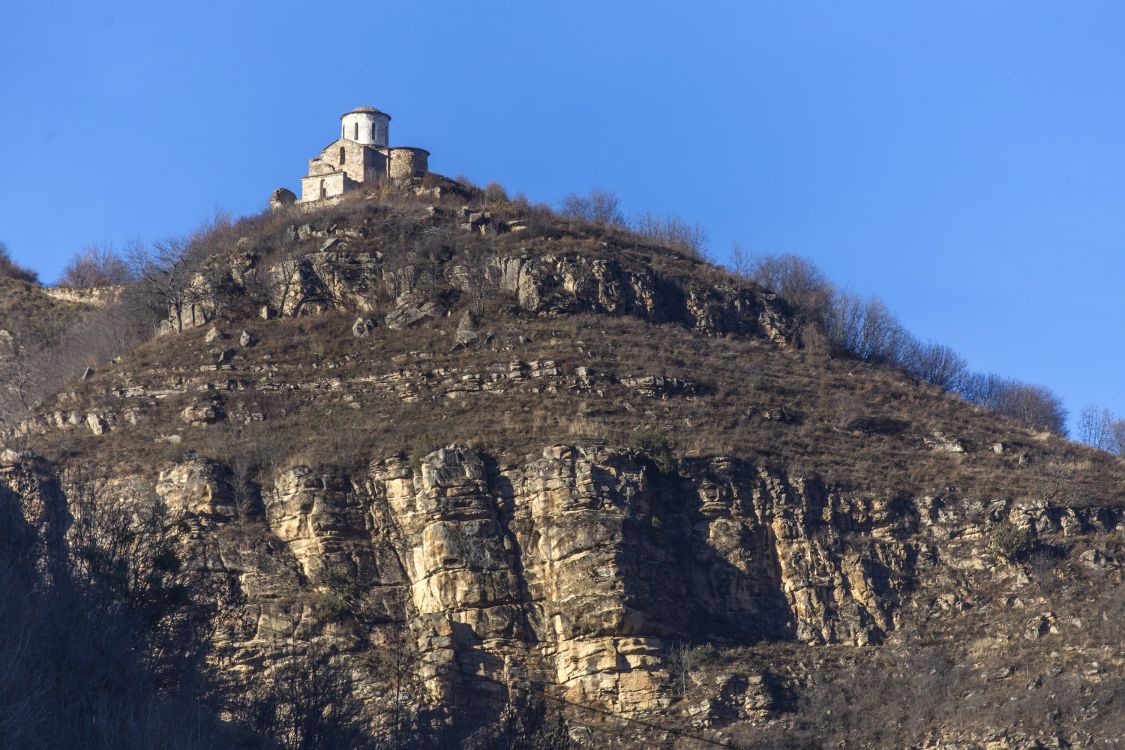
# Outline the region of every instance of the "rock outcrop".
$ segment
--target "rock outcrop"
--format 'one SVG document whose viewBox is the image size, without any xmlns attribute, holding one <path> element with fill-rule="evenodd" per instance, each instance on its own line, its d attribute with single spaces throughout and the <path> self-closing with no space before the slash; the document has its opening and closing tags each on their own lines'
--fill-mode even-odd
<svg viewBox="0 0 1125 750">
<path fill-rule="evenodd" d="M 631 269 L 618 261 L 577 254 L 554 255 L 530 247 L 520 254 L 493 257 L 474 268 L 439 258 L 440 270 L 427 273 L 414 264 L 389 264 L 382 253 L 351 249 L 348 237 L 316 232 L 310 228 L 306 238 L 328 236 L 318 250 L 263 261 L 255 252 L 241 252 L 229 260 L 215 255 L 194 278 L 188 309 L 172 316 L 167 330 L 205 325 L 214 319 L 224 296 L 243 294 L 252 287 L 265 290 L 271 311 L 283 317 L 316 314 L 335 309 L 368 313 L 391 299 L 394 303 L 384 319 L 389 328 L 404 328 L 445 314 L 449 295 L 476 298 L 493 288 L 512 295 L 524 311 L 544 315 L 584 312 L 636 316 L 655 323 L 678 323 L 705 335 L 742 334 L 785 344 L 794 336 L 786 303 L 765 290 L 723 285 L 703 286 L 679 276 L 665 276 L 641 265 Z M 434 285 L 434 279 L 443 279 L 448 288 Z"/>
<path fill-rule="evenodd" d="M 488 270 L 501 288 L 515 294 L 520 306 L 527 311 L 550 314 L 585 311 L 607 314 L 630 314 L 655 323 L 678 322 L 707 335 L 730 333 L 763 336 L 782 344 L 791 336 L 784 304 L 771 294 L 748 289 L 718 286 L 698 287 L 662 277 L 649 269 L 627 270 L 616 261 L 574 256 L 528 254 L 497 258 Z"/>
</svg>

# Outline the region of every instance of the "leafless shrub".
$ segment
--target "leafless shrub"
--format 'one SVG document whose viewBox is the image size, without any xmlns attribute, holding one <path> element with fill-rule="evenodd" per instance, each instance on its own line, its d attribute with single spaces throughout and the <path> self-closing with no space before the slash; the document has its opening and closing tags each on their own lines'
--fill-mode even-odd
<svg viewBox="0 0 1125 750">
<path fill-rule="evenodd" d="M 498 204 L 508 202 L 508 196 L 504 186 L 496 182 L 491 182 L 486 185 L 483 194 L 484 201 L 489 204 Z"/>
<path fill-rule="evenodd" d="M 35 330 L 25 332 L 7 344 L 6 356 L 0 360 L 0 423 L 11 422 L 29 410 L 41 397 L 48 374 L 39 364 L 39 360 L 49 343 L 44 333 Z"/>
<path fill-rule="evenodd" d="M 690 224 L 676 214 L 660 216 L 647 212 L 635 216 L 629 224 L 630 228 L 644 238 L 699 260 L 708 260 L 706 231 L 699 224 Z"/>
<path fill-rule="evenodd" d="M 864 299 L 850 293 L 843 292 L 835 294 L 826 321 L 828 336 L 846 351 L 865 361 L 898 363 L 905 332 L 888 308 L 876 296 Z"/>
<path fill-rule="evenodd" d="M 904 344 L 900 353 L 900 364 L 910 373 L 921 380 L 949 390 L 956 390 L 961 384 L 968 373 L 967 362 L 950 347 L 932 342 L 922 342 L 907 334 L 904 338 Z"/>
<path fill-rule="evenodd" d="M 835 417 L 837 426 L 845 429 L 863 415 L 863 402 L 853 394 L 848 393 L 841 395 L 835 399 L 834 404 Z"/>
<path fill-rule="evenodd" d="M 967 400 L 1014 419 L 1031 428 L 1048 431 L 1065 436 L 1067 412 L 1058 396 L 1047 388 L 989 374 L 974 374 L 965 377 L 957 391 Z"/>
<path fill-rule="evenodd" d="M 614 193 L 595 187 L 586 195 L 571 194 L 565 197 L 560 204 L 561 213 L 568 218 L 583 221 L 600 226 L 624 224 L 624 216 L 620 208 L 620 200 Z"/>
<path fill-rule="evenodd" d="M 203 455 L 226 467 L 237 521 L 245 523 L 262 518 L 262 487 L 267 486 L 273 481 L 284 455 L 285 448 L 281 437 L 277 431 L 264 422 L 252 422 L 246 425 L 228 421 L 210 428 L 206 434 L 206 441 L 199 449 Z"/>
<path fill-rule="evenodd" d="M 748 277 L 782 296 L 797 308 L 799 318 L 805 327 L 819 328 L 837 350 L 866 361 L 897 366 L 919 379 L 958 394 L 970 401 L 1012 418 L 1030 427 L 1066 435 L 1066 414 L 1059 397 L 1046 388 L 988 374 L 976 374 L 968 371 L 965 361 L 949 347 L 931 342 L 922 342 L 906 330 L 884 304 L 876 297 L 864 298 L 838 289 L 809 261 L 793 256 L 760 256 L 752 262 Z"/>
</svg>

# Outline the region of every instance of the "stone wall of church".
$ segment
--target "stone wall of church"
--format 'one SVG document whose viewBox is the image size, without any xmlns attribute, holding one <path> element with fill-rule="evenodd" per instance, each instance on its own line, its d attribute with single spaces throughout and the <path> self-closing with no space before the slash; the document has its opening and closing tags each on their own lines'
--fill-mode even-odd
<svg viewBox="0 0 1125 750">
<path fill-rule="evenodd" d="M 422 176 L 428 171 L 428 160 L 429 152 L 423 149 L 410 147 L 396 147 L 390 149 L 390 171 L 392 179 L 402 179 L 411 177 Z"/>
<path fill-rule="evenodd" d="M 336 172 L 331 174 L 315 176 L 305 176 L 301 182 L 301 201 L 305 202 L 342 195 L 349 187 L 349 183 L 354 186 L 354 182 L 348 179 L 344 172 Z"/>
</svg>

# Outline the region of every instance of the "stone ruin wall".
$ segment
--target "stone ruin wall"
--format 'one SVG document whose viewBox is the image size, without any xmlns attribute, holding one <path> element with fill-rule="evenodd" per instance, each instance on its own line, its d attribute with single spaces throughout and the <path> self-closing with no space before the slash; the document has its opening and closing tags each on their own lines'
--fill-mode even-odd
<svg viewBox="0 0 1125 750">
<path fill-rule="evenodd" d="M 65 287 L 50 287 L 43 290 L 47 296 L 57 300 L 101 308 L 107 307 L 116 301 L 123 288 L 122 286 L 108 286 L 104 287 L 77 288 Z"/>
</svg>

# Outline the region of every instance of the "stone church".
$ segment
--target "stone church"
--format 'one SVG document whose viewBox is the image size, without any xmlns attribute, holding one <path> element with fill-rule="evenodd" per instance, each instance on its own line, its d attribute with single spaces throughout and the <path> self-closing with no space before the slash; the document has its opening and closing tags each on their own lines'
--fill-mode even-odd
<svg viewBox="0 0 1125 750">
<path fill-rule="evenodd" d="M 309 161 L 308 173 L 301 181 L 301 202 L 310 202 L 338 196 L 365 186 L 370 187 L 383 179 L 400 180 L 425 175 L 428 170 L 428 151 L 420 148 L 389 146 L 389 124 L 391 117 L 377 109 L 365 106 L 357 108 L 341 116 L 340 137 L 324 148 L 320 154 Z"/>
</svg>

